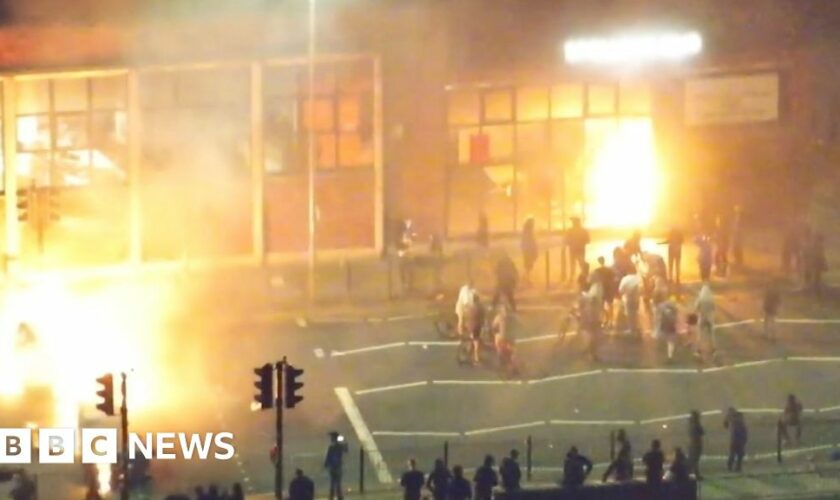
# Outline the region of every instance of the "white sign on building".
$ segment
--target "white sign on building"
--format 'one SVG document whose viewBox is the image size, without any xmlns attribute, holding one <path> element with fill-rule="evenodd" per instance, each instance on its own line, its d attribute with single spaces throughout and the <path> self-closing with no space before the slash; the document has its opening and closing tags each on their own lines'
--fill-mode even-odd
<svg viewBox="0 0 840 500">
<path fill-rule="evenodd" d="M 685 84 L 685 121 L 687 125 L 693 126 L 715 124 L 735 124 L 776 121 L 779 116 L 779 73 L 762 73 L 743 76 L 731 76 L 688 79 Z"/>
</svg>

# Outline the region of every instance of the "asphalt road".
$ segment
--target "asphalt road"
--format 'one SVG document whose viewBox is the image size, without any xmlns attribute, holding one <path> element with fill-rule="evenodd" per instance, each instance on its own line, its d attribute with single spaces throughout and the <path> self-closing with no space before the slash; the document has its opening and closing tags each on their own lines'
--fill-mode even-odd
<svg viewBox="0 0 840 500">
<path fill-rule="evenodd" d="M 800 294 L 786 297 L 782 318 L 817 320 L 780 324 L 778 343 L 769 343 L 760 336 L 760 324 L 748 321 L 758 317 L 758 296 L 734 288 L 718 294 L 720 366 L 697 363 L 688 350 L 679 351 L 677 363 L 665 364 L 665 346 L 659 341 L 610 338 L 600 347 L 601 363 L 586 360 L 584 339 L 575 337 L 559 345 L 553 335 L 560 311 L 534 308 L 520 312 L 518 355 L 524 367 L 520 378 L 509 380 L 498 375 L 491 360 L 483 367 L 460 367 L 455 360 L 455 347 L 440 339 L 428 317 L 398 318 L 394 321 L 312 324 L 258 324 L 231 327 L 223 357 L 233 361 L 209 381 L 218 392 L 220 419 L 237 434 L 241 465 L 236 470 L 254 492 L 271 491 L 274 477 L 267 454 L 275 436 L 273 412 L 248 413 L 253 379 L 250 368 L 283 356 L 304 369 L 305 399 L 300 407 L 286 413 L 286 478 L 298 466 L 308 471 L 323 492 L 327 481 L 321 466 L 330 429 L 347 435 L 351 450 L 346 465 L 346 486 L 355 491 L 359 482 L 359 450 L 364 448 L 366 488 L 374 489 L 400 474 L 408 457 L 414 457 L 427 470 L 448 444 L 449 462 L 475 468 L 487 452 L 499 458 L 515 447 L 524 455 L 526 437 L 532 436 L 534 481 L 554 481 L 566 449 L 574 443 L 598 464 L 609 460 L 609 431 L 626 427 L 639 457 L 654 437 L 661 439 L 666 450 L 686 443 L 685 413 L 694 408 L 703 411 L 707 434 L 705 470 L 722 471 L 728 443 L 722 413 L 729 405 L 745 410 L 750 428 L 749 452 L 757 465 L 775 460 L 775 422 L 788 392 L 797 394 L 810 412 L 801 451 L 788 450 L 785 461 L 826 458 L 829 444 L 840 443 L 840 395 L 835 388 L 840 379 L 840 342 L 837 322 L 840 312 L 830 300 L 815 303 Z"/>
</svg>

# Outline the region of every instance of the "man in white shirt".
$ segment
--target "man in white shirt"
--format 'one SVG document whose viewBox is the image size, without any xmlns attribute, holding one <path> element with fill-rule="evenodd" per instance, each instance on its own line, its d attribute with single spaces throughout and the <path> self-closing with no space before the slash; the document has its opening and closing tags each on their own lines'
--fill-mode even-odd
<svg viewBox="0 0 840 500">
<path fill-rule="evenodd" d="M 625 316 L 627 320 L 629 333 L 634 334 L 639 334 L 639 325 L 638 316 L 642 290 L 642 279 L 634 269 L 622 278 L 619 284 L 619 292 L 623 303 Z"/>
<path fill-rule="evenodd" d="M 459 335 L 465 335 L 465 314 L 468 308 L 473 306 L 475 300 L 476 290 L 473 286 L 472 282 L 468 282 L 461 287 L 455 305 L 455 312 L 458 319 L 457 332 L 458 330 Z"/>
</svg>

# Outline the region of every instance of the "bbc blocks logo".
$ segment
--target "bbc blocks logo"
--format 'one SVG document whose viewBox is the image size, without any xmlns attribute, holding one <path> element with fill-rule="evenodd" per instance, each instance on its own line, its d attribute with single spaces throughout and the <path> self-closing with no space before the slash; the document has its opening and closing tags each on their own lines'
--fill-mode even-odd
<svg viewBox="0 0 840 500">
<path fill-rule="evenodd" d="M 79 454 L 83 464 L 116 464 L 120 455 L 117 429 L 103 428 L 86 428 L 79 431 L 72 428 L 42 428 L 37 430 L 37 437 L 33 438 L 34 430 L 27 428 L 0 428 L 0 464 L 29 464 L 34 462 L 33 450 L 37 450 L 37 462 L 43 464 L 74 464 Z M 132 460 L 141 456 L 146 459 L 167 460 L 183 459 L 188 460 L 230 460 L 235 456 L 234 435 L 228 432 L 196 434 L 190 433 L 161 432 L 144 434 L 128 433 L 128 458 Z"/>
</svg>

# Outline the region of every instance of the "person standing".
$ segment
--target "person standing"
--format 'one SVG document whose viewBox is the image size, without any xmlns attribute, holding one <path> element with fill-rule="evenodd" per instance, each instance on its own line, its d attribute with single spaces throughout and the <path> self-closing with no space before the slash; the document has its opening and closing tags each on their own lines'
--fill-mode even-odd
<svg viewBox="0 0 840 500">
<path fill-rule="evenodd" d="M 613 322 L 613 303 L 618 293 L 618 284 L 614 269 L 605 265 L 605 260 L 603 256 L 599 256 L 597 260 L 599 266 L 592 273 L 592 278 L 593 282 L 600 283 L 603 296 L 603 319 L 602 323 L 605 328 L 610 327 Z"/>
<path fill-rule="evenodd" d="M 827 262 L 824 249 L 824 240 L 821 233 L 815 232 L 806 246 L 803 259 L 806 271 L 805 274 L 806 277 L 805 282 L 807 289 L 819 297 L 822 293 L 822 275 L 827 269 Z"/>
<path fill-rule="evenodd" d="M 665 242 L 668 246 L 668 278 L 671 283 L 679 286 L 681 283 L 681 262 L 682 248 L 684 241 L 684 235 L 680 228 L 675 226 L 670 229 L 668 236 Z"/>
<path fill-rule="evenodd" d="M 531 285 L 530 276 L 537 259 L 539 250 L 535 232 L 535 222 L 533 217 L 528 217 L 524 223 L 522 231 L 520 244 L 523 258 L 524 270 L 524 276 L 526 284 Z"/>
<path fill-rule="evenodd" d="M 668 470 L 668 475 L 670 480 L 679 485 L 687 483 L 689 480 L 689 476 L 692 471 L 691 470 L 690 458 L 687 458 L 681 447 L 675 447 L 674 458 Z M 698 481 L 702 479 L 695 471 L 695 476 Z"/>
<path fill-rule="evenodd" d="M 639 324 L 639 308 L 641 300 L 642 288 L 642 281 L 634 268 L 630 268 L 627 274 L 621 279 L 618 290 L 622 300 L 624 315 L 626 319 L 628 334 L 637 335 L 640 333 Z"/>
<path fill-rule="evenodd" d="M 762 307 L 763 311 L 763 328 L 765 338 L 772 341 L 776 341 L 776 321 L 781 305 L 781 294 L 776 283 L 772 283 L 767 288 L 764 294 Z"/>
<path fill-rule="evenodd" d="M 338 432 L 333 431 L 329 433 L 331 442 L 327 450 L 324 466 L 328 472 L 330 483 L 329 496 L 330 500 L 336 499 L 343 500 L 342 476 L 343 474 L 343 459 L 348 450 L 347 445 Z"/>
<path fill-rule="evenodd" d="M 616 459 L 611 462 L 602 477 L 602 482 L 606 482 L 612 475 L 615 481 L 619 482 L 630 481 L 633 479 L 633 462 L 628 448 L 622 448 L 617 455 Z"/>
<path fill-rule="evenodd" d="M 429 475 L 426 482 L 426 488 L 432 492 L 432 498 L 435 500 L 447 500 L 449 497 L 449 491 L 452 480 L 452 475 L 442 459 L 436 459 L 433 471 Z"/>
<path fill-rule="evenodd" d="M 695 355 L 702 359 L 702 349 L 703 345 L 708 346 L 712 360 L 716 359 L 716 346 L 714 321 L 715 309 L 714 297 L 712 293 L 711 288 L 706 282 L 701 287 L 694 305 L 694 309 L 698 319 L 698 336 L 695 347 Z"/>
<path fill-rule="evenodd" d="M 587 457 L 579 453 L 577 447 L 572 446 L 567 453 L 564 463 L 564 473 L 561 485 L 565 488 L 579 488 L 585 483 L 586 479 L 593 469 L 593 464 Z"/>
<path fill-rule="evenodd" d="M 465 310 L 465 327 L 470 338 L 473 363 L 476 366 L 480 364 L 481 337 L 484 327 L 485 321 L 485 310 L 478 294 L 473 294 L 473 304 Z"/>
<path fill-rule="evenodd" d="M 417 469 L 415 458 L 411 458 L 408 462 L 408 470 L 404 472 L 401 478 L 400 483 L 404 490 L 404 500 L 421 500 L 421 494 L 423 486 L 425 483 L 425 477 L 423 473 Z"/>
<path fill-rule="evenodd" d="M 642 237 L 640 231 L 636 230 L 632 235 L 631 238 L 626 241 L 624 245 L 624 250 L 628 257 L 632 260 L 633 257 L 637 258 L 641 257 L 642 250 L 641 247 L 641 241 Z"/>
<path fill-rule="evenodd" d="M 665 339 L 667 347 L 667 362 L 673 363 L 677 340 L 677 327 L 679 311 L 675 303 L 669 300 L 666 300 L 657 306 L 658 329 L 660 333 Z"/>
<path fill-rule="evenodd" d="M 464 477 L 462 465 L 455 465 L 453 468 L 453 478 L 449 487 L 448 496 L 447 495 L 448 500 L 470 500 L 473 498 L 472 493 L 472 488 L 470 482 Z"/>
<path fill-rule="evenodd" d="M 730 431 L 729 454 L 727 462 L 727 471 L 741 472 L 743 460 L 748 439 L 748 431 L 745 419 L 743 414 L 730 406 L 724 421 L 724 427 Z"/>
<path fill-rule="evenodd" d="M 499 364 L 499 368 L 508 375 L 515 375 L 518 371 L 514 360 L 515 334 L 511 316 L 506 305 L 502 304 L 497 310 L 496 314 L 492 322 L 491 329 L 494 335 L 495 346 Z"/>
<path fill-rule="evenodd" d="M 799 445 L 801 439 L 802 429 L 802 418 L 803 408 L 802 403 L 798 400 L 794 394 L 789 394 L 786 403 L 782 416 L 779 423 L 779 430 L 783 439 L 787 445 L 791 445 L 790 428 L 795 428 L 795 444 Z"/>
<path fill-rule="evenodd" d="M 570 266 L 571 276 L 576 276 L 576 266 L 583 268 L 586 263 L 586 247 L 590 242 L 590 237 L 589 232 L 582 226 L 580 217 L 571 217 L 571 226 L 567 231 L 565 238 L 565 242 L 569 252 L 570 260 Z"/>
<path fill-rule="evenodd" d="M 295 476 L 289 484 L 289 500 L 314 500 L 315 490 L 314 482 L 304 474 L 303 470 L 298 468 L 295 472 Z"/>
<path fill-rule="evenodd" d="M 688 472 L 694 474 L 698 481 L 703 479 L 700 471 L 700 462 L 703 451 L 704 436 L 705 432 L 700 420 L 700 413 L 696 410 L 692 410 L 690 414 L 688 431 L 689 437 L 689 441 L 687 463 Z"/>
<path fill-rule="evenodd" d="M 500 298 L 505 298 L 511 308 L 515 313 L 516 309 L 515 291 L 518 283 L 518 272 L 514 262 L 505 251 L 500 257 L 497 263 L 495 271 L 496 277 L 496 289 L 494 295 L 492 304 L 494 308 L 498 305 Z"/>
<path fill-rule="evenodd" d="M 701 282 L 709 282 L 711 278 L 711 270 L 713 259 L 713 250 L 711 241 L 709 237 L 705 235 L 701 235 L 695 240 L 698 247 L 698 255 L 697 260 Z"/>
<path fill-rule="evenodd" d="M 475 484 L 475 500 L 492 500 L 492 489 L 498 485 L 498 476 L 496 472 L 493 468 L 494 464 L 494 458 L 490 455 L 486 455 L 482 466 L 477 469 L 473 481 Z"/>
<path fill-rule="evenodd" d="M 509 457 L 505 457 L 502 461 L 499 470 L 501 478 L 502 486 L 507 492 L 515 491 L 520 489 L 521 471 L 518 461 L 519 451 L 513 448 L 510 452 Z"/>
<path fill-rule="evenodd" d="M 659 440 L 653 439 L 650 450 L 645 453 L 642 459 L 645 466 L 645 475 L 647 484 L 658 489 L 663 477 L 664 460 L 665 460 L 663 452 L 661 450 L 661 444 Z"/>
<path fill-rule="evenodd" d="M 454 309 L 457 319 L 457 331 L 460 336 L 464 336 L 468 335 L 466 325 L 466 314 L 468 309 L 473 305 L 477 292 L 470 280 L 460 288 Z"/>
</svg>

